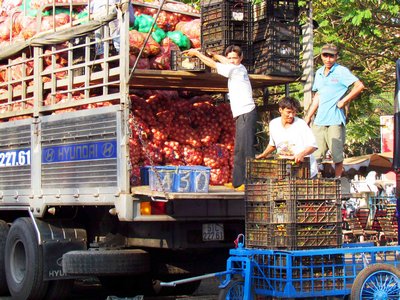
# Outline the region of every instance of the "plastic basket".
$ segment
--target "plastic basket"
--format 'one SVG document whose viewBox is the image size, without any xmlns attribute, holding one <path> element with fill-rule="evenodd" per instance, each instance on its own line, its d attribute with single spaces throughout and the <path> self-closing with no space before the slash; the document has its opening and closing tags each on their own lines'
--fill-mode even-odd
<svg viewBox="0 0 400 300">
<path fill-rule="evenodd" d="M 171 53 L 171 69 L 176 71 L 177 70 L 198 71 L 205 71 L 206 68 L 205 65 L 199 58 L 195 57 L 191 57 L 177 50 L 172 50 Z"/>
<path fill-rule="evenodd" d="M 157 166 L 153 168 L 149 167 L 149 184 L 151 189 L 155 191 L 175 192 L 182 193 L 196 192 L 194 193 L 208 192 L 211 168 L 200 166 Z"/>
<path fill-rule="evenodd" d="M 157 191 L 174 192 L 174 185 L 175 175 L 177 171 L 177 167 L 169 166 L 156 166 L 154 167 L 150 167 L 149 170 L 149 185 L 152 191 Z"/>
<path fill-rule="evenodd" d="M 141 184 L 144 185 L 149 185 L 149 172 L 150 166 L 144 166 L 140 168 L 140 174 Z"/>
<path fill-rule="evenodd" d="M 245 218 L 248 223 L 267 224 L 268 224 L 270 219 L 271 219 L 271 215 L 270 202 L 260 202 L 246 201 L 245 212 Z"/>
<path fill-rule="evenodd" d="M 191 192 L 200 193 L 207 193 L 209 190 L 210 175 L 211 169 L 210 167 L 196 166 L 192 166 L 191 168 L 190 189 Z"/>
<path fill-rule="evenodd" d="M 270 18 L 276 18 L 282 20 L 289 20 L 294 21 L 298 19 L 299 15 L 299 11 L 298 0 L 267 0 L 267 17 Z"/>
<path fill-rule="evenodd" d="M 217 1 L 213 0 L 203 2 L 201 8 L 201 18 L 202 24 L 206 24 L 209 22 L 221 21 L 225 24 L 232 22 L 252 22 L 252 4 L 250 1 L 240 0 L 227 0 Z"/>
<path fill-rule="evenodd" d="M 333 179 L 296 179 L 291 178 L 283 180 L 277 180 L 275 179 L 267 181 L 269 200 L 295 200 L 299 201 L 306 200 L 334 200 L 339 201 L 341 189 L 340 188 L 340 181 Z"/>
<path fill-rule="evenodd" d="M 267 246 L 269 230 L 269 225 L 265 224 L 258 223 L 254 223 L 246 222 L 245 227 L 245 244 L 247 248 L 256 248 L 265 249 Z"/>
<path fill-rule="evenodd" d="M 260 182 L 262 183 L 247 183 L 245 186 L 245 200 L 248 201 L 267 201 L 269 200 L 268 195 L 269 197 L 268 190 L 268 183 Z"/>
<path fill-rule="evenodd" d="M 270 225 L 268 228 L 267 239 L 267 243 L 263 248 L 292 250 L 316 248 L 337 248 L 342 246 L 342 232 L 341 223 L 324 224 L 280 224 Z"/>
<path fill-rule="evenodd" d="M 233 22 L 226 24 L 220 21 L 212 22 L 206 24 L 202 26 L 202 30 L 201 33 L 203 42 L 220 41 L 226 41 L 226 44 L 231 44 L 232 41 L 236 41 L 247 42 L 250 40 L 252 27 L 251 23 L 245 22 L 239 22 L 233 23 Z"/>
<path fill-rule="evenodd" d="M 258 159 L 248 158 L 246 162 L 246 177 L 249 182 L 270 179 L 282 179 L 291 177 L 300 178 L 310 178 L 310 167 L 309 158 L 305 158 L 305 161 L 301 163 L 295 164 L 293 160 L 285 159 L 266 159 L 260 160 Z"/>
</svg>

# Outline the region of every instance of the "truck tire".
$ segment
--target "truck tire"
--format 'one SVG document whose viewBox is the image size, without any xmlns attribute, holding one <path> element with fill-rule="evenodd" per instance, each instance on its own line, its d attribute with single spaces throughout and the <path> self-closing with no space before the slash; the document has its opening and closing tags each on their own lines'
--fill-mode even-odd
<svg viewBox="0 0 400 300">
<path fill-rule="evenodd" d="M 6 242 L 5 257 L 5 269 L 7 282 L 9 291 L 13 299 L 35 300 L 43 298 L 47 291 L 48 282 L 43 281 L 43 256 L 42 249 L 38 244 L 37 236 L 32 219 L 23 217 L 14 221 L 9 231 Z"/>
<path fill-rule="evenodd" d="M 400 270 L 393 265 L 382 263 L 376 263 L 368 266 L 359 272 L 354 281 L 351 290 L 351 300 L 380 299 L 399 299 L 400 295 Z"/>
<path fill-rule="evenodd" d="M 63 300 L 68 298 L 72 290 L 74 284 L 74 280 L 56 280 L 52 281 L 49 281 L 48 288 L 47 292 L 44 298 L 44 300 L 52 300 L 56 299 L 59 300 Z"/>
<path fill-rule="evenodd" d="M 64 254 L 62 261 L 63 272 L 68 275 L 112 275 L 139 274 L 148 273 L 150 270 L 150 257 L 148 253 L 142 250 L 136 249 L 131 250 L 110 250 L 88 251 L 72 251 Z"/>
<path fill-rule="evenodd" d="M 0 220 L 0 296 L 4 296 L 8 295 L 9 291 L 8 290 L 5 272 L 5 249 L 7 236 L 9 231 L 9 227 L 7 223 L 2 220 Z"/>
</svg>

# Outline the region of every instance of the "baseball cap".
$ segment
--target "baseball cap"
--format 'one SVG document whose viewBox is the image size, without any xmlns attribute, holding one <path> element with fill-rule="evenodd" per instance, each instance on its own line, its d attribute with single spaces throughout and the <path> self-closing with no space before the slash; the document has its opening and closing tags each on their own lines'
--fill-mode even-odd
<svg viewBox="0 0 400 300">
<path fill-rule="evenodd" d="M 334 54 L 334 55 L 338 53 L 338 51 L 337 47 L 333 44 L 326 44 L 322 47 L 321 51 L 322 55 L 324 53 L 333 54 Z"/>
</svg>

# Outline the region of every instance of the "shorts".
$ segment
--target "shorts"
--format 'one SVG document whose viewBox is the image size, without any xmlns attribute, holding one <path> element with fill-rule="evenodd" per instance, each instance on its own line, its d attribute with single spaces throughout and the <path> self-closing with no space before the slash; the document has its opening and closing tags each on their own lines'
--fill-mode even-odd
<svg viewBox="0 0 400 300">
<path fill-rule="evenodd" d="M 327 150 L 329 149 L 332 155 L 332 159 L 334 163 L 341 163 L 344 159 L 344 154 L 345 135 L 346 137 L 345 129 L 345 125 L 341 125 L 321 126 L 313 124 L 312 129 L 315 136 L 317 142 L 318 148 L 314 153 L 314 155 L 318 161 L 324 160 Z"/>
</svg>

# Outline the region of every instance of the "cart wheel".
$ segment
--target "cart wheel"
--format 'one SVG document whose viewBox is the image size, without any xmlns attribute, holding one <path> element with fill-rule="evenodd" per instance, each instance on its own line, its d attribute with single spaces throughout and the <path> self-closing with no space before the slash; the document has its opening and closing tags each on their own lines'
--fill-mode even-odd
<svg viewBox="0 0 400 300">
<path fill-rule="evenodd" d="M 244 280 L 241 278 L 236 278 L 231 280 L 225 288 L 221 289 L 219 295 L 218 299 L 221 300 L 236 300 L 234 299 L 243 300 L 244 298 Z"/>
<path fill-rule="evenodd" d="M 376 263 L 378 264 L 369 265 L 358 274 L 353 284 L 351 291 L 351 300 L 366 300 L 370 299 L 379 300 L 394 299 L 398 300 L 400 296 L 400 270 L 392 265 L 381 263 Z"/>
</svg>

